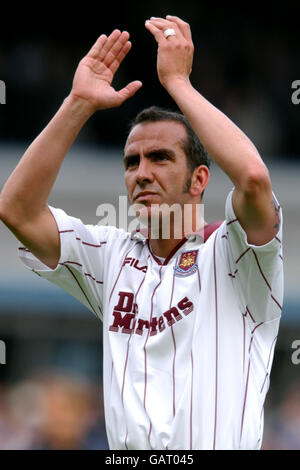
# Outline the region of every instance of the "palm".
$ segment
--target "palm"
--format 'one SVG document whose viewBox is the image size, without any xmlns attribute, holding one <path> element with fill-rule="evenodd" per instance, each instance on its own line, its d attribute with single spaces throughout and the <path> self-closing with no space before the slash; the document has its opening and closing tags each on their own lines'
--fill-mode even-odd
<svg viewBox="0 0 300 470">
<path fill-rule="evenodd" d="M 129 34 L 125 32 L 121 33 L 116 29 L 108 38 L 102 34 L 88 54 L 83 58 L 78 67 L 74 77 L 72 92 L 76 96 L 88 101 L 95 109 L 103 109 L 118 106 L 124 101 L 135 93 L 142 83 L 138 82 L 132 82 L 120 91 L 116 91 L 111 85 L 115 73 L 118 69 L 121 63 L 131 48 L 131 44 L 128 40 Z"/>
<path fill-rule="evenodd" d="M 113 77 L 112 73 L 108 68 L 103 65 L 100 67 L 87 57 L 82 60 L 74 78 L 73 93 L 90 102 L 96 105 L 98 102 L 101 108 L 109 107 L 110 100 L 116 99 L 117 93 L 111 85 Z"/>
</svg>

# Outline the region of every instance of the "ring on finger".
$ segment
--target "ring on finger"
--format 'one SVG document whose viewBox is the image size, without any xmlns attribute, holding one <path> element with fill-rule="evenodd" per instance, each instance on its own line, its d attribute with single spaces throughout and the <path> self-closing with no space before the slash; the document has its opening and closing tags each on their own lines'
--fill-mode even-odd
<svg viewBox="0 0 300 470">
<path fill-rule="evenodd" d="M 173 28 L 169 28 L 165 30 L 164 31 L 163 33 L 165 38 L 168 38 L 170 36 L 176 36 L 176 33 L 174 29 Z"/>
</svg>

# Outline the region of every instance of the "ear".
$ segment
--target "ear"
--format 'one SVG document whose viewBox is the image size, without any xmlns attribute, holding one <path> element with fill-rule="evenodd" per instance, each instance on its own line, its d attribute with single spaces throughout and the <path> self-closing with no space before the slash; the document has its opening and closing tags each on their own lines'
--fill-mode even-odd
<svg viewBox="0 0 300 470">
<path fill-rule="evenodd" d="M 205 189 L 209 181 L 210 175 L 210 173 L 208 167 L 204 165 L 201 165 L 194 169 L 191 179 L 190 192 L 191 196 L 196 197 L 202 196 L 201 195 Z"/>
</svg>

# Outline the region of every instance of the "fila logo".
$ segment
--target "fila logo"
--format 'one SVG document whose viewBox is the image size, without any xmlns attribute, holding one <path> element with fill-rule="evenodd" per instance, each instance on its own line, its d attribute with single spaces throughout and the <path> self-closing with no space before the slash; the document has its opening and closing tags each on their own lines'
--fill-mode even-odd
<svg viewBox="0 0 300 470">
<path fill-rule="evenodd" d="M 147 269 L 147 266 L 139 266 L 139 260 L 131 257 L 126 257 L 124 261 L 122 266 L 128 265 L 137 269 L 138 270 L 142 271 L 142 272 L 146 273 Z"/>
<path fill-rule="evenodd" d="M 127 334 L 135 333 L 136 334 L 143 335 L 144 331 L 150 330 L 150 336 L 153 336 L 162 331 L 168 326 L 169 327 L 183 318 L 182 313 L 186 316 L 190 314 L 194 309 L 193 303 L 186 297 L 179 301 L 176 307 L 174 306 L 164 312 L 158 317 L 152 317 L 151 321 L 140 318 L 136 319 L 135 317 L 138 312 L 138 305 L 134 301 L 134 294 L 129 292 L 124 292 L 120 291 L 118 294 L 119 298 L 118 304 L 114 308 L 113 314 L 114 318 L 113 324 L 109 327 L 109 331 L 114 332 L 120 332 Z"/>
</svg>

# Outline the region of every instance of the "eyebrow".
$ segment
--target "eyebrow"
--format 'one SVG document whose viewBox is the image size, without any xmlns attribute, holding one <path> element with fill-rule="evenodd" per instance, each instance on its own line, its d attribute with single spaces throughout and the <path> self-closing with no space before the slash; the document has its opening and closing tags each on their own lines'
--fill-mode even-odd
<svg viewBox="0 0 300 470">
<path fill-rule="evenodd" d="M 168 156 L 171 160 L 175 160 L 175 157 L 176 155 L 174 151 L 170 149 L 166 148 L 157 148 L 159 149 L 154 149 L 150 151 L 145 153 L 145 157 L 150 159 L 160 154 L 164 154 Z M 124 159 L 123 160 L 125 165 L 131 159 L 137 158 L 141 158 L 139 154 L 127 154 L 129 155 L 124 155 Z"/>
</svg>

